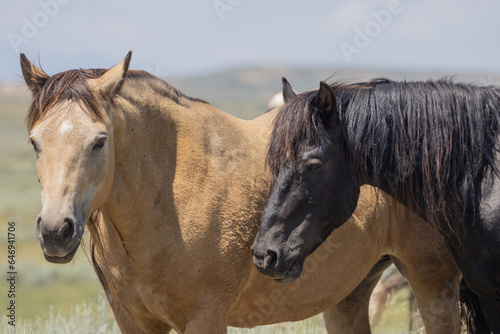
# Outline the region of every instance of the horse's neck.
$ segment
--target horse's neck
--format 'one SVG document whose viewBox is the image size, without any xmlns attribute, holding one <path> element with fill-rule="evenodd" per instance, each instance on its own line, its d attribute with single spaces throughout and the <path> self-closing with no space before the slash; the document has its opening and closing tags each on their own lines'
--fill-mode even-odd
<svg viewBox="0 0 500 334">
<path fill-rule="evenodd" d="M 424 218 L 422 210 L 423 206 L 423 202 L 422 194 L 414 189 L 407 189 L 404 185 L 403 180 L 396 171 L 388 170 L 383 170 L 380 175 L 376 174 L 372 166 L 368 166 L 367 169 L 369 171 L 368 175 L 358 175 L 359 183 L 362 184 L 367 184 L 380 189 L 398 202 L 407 207 L 412 208 L 414 213 Z"/>
<path fill-rule="evenodd" d="M 171 101 L 159 101 L 156 108 L 141 110 L 125 102 L 121 104 L 122 109 L 117 111 L 113 121 L 116 126 L 114 131 L 115 151 L 115 178 L 112 192 L 108 202 L 103 209 L 104 218 L 111 226 L 109 230 L 114 230 L 128 252 L 132 247 L 137 254 L 151 251 L 151 245 L 162 244 L 163 251 L 168 253 L 168 247 L 178 247 L 178 242 L 196 243 L 198 238 L 218 238 L 212 234 L 225 230 L 239 234 L 244 229 L 249 239 L 259 221 L 251 222 L 255 227 L 242 226 L 248 222 L 235 219 L 224 221 L 220 216 L 245 213 L 256 216 L 264 202 L 267 179 L 264 175 L 265 136 L 262 124 L 242 121 L 225 114 L 204 103 L 192 101 L 190 107 L 181 106 Z"/>
<path fill-rule="evenodd" d="M 355 172 L 355 176 L 358 180 L 359 184 L 367 184 L 380 189 L 386 193 L 395 200 L 407 208 L 416 215 L 425 220 L 429 220 L 425 210 L 425 196 L 422 184 L 423 179 L 418 161 L 409 169 L 411 173 L 415 173 L 416 177 L 413 177 L 411 187 L 408 183 L 410 176 L 402 176 L 399 172 L 390 168 L 394 165 L 386 160 L 381 164 L 386 168 L 382 168 L 379 172 L 375 172 L 376 169 L 368 163 L 365 169 L 366 173 L 359 173 Z M 436 221 L 444 221 L 443 228 L 448 228 L 445 215 L 437 216 Z M 389 151 L 385 153 L 388 156 L 393 153 Z M 391 145 L 389 148 L 394 149 Z"/>
</svg>

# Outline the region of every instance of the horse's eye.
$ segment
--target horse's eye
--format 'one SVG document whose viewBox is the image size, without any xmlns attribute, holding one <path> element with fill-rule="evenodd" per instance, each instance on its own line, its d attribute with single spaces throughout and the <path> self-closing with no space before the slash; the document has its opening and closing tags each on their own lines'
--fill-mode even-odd
<svg viewBox="0 0 500 334">
<path fill-rule="evenodd" d="M 97 150 L 101 149 L 104 145 L 106 141 L 106 140 L 105 136 L 104 138 L 99 139 L 95 145 L 94 144 L 93 150 Z"/>
<path fill-rule="evenodd" d="M 39 153 L 39 150 L 36 143 L 33 139 L 31 139 L 29 140 L 31 145 L 33 146 L 33 151 L 34 149 L 35 153 Z"/>
<path fill-rule="evenodd" d="M 320 169 L 323 165 L 323 164 L 321 161 L 317 160 L 313 160 L 308 162 L 307 163 L 305 167 L 306 167 L 306 171 L 315 171 Z"/>
</svg>

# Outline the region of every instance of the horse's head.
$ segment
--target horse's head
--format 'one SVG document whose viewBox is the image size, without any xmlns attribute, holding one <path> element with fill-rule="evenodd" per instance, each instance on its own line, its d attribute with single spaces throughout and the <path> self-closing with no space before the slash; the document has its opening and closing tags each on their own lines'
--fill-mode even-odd
<svg viewBox="0 0 500 334">
<path fill-rule="evenodd" d="M 263 274 L 284 282 L 291 282 L 300 276 L 305 258 L 323 242 L 333 230 L 347 221 L 355 209 L 359 195 L 359 185 L 344 161 L 343 150 L 345 145 L 335 96 L 331 87 L 325 83 L 321 82 L 319 91 L 296 95 L 287 81 L 283 78 L 283 94 L 286 104 L 278 111 L 271 137 L 267 159 L 273 178 L 269 197 L 263 213 L 260 230 L 252 247 L 254 263 Z"/>
<path fill-rule="evenodd" d="M 21 53 L 21 69 L 27 85 L 34 95 L 27 119 L 30 141 L 36 154 L 36 168 L 38 179 L 42 188 L 42 210 L 36 221 L 35 232 L 47 260 L 56 263 L 67 263 L 72 259 L 78 248 L 84 232 L 84 225 L 89 219 L 103 204 L 111 192 L 114 176 L 114 145 L 111 118 L 112 98 L 117 93 L 125 78 L 131 55 L 130 52 L 123 62 L 109 70 L 74 70 L 60 73 L 51 77 L 33 65 L 25 56 Z"/>
</svg>

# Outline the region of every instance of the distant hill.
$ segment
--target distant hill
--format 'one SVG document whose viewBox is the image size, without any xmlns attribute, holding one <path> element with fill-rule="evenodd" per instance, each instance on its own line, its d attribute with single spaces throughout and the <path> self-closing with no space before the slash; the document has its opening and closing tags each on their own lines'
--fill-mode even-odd
<svg viewBox="0 0 500 334">
<path fill-rule="evenodd" d="M 289 79 L 298 92 L 306 90 L 314 89 L 321 79 L 325 79 L 331 74 L 328 70 L 320 69 L 299 69 L 277 68 L 258 68 L 254 69 L 244 69 L 227 71 L 204 76 L 179 79 L 166 80 L 189 96 L 201 98 L 206 100 L 215 106 L 224 111 L 243 118 L 249 119 L 261 114 L 266 111 L 268 101 L 273 95 L 281 90 L 281 77 L 285 76 Z"/>
</svg>

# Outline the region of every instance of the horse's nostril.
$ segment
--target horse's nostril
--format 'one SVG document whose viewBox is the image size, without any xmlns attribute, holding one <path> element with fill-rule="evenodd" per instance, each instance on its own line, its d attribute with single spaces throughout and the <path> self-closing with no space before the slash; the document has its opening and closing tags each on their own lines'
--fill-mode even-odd
<svg viewBox="0 0 500 334">
<path fill-rule="evenodd" d="M 75 230 L 74 224 L 73 220 L 68 218 L 69 219 L 65 219 L 63 228 L 62 228 L 61 232 L 62 242 L 63 244 L 67 244 L 72 240 Z"/>
<path fill-rule="evenodd" d="M 272 250 L 268 250 L 267 253 L 268 256 L 266 257 L 265 262 L 265 266 L 266 268 L 271 270 L 275 268 L 277 265 L 277 261 L 278 257 L 276 252 Z"/>
<path fill-rule="evenodd" d="M 40 241 L 42 241 L 43 238 L 41 228 L 42 217 L 40 216 L 38 216 L 36 221 L 35 230 L 35 234 Z"/>
</svg>

